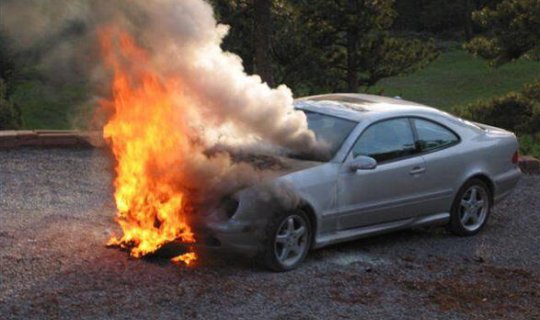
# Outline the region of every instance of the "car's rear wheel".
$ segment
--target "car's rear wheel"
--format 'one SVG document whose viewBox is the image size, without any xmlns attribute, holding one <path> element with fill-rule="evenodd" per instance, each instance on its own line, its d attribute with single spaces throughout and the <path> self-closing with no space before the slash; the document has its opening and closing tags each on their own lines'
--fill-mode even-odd
<svg viewBox="0 0 540 320">
<path fill-rule="evenodd" d="M 477 179 L 471 179 L 461 187 L 457 194 L 453 204 L 450 220 L 448 227 L 451 232 L 460 236 L 470 236 L 479 232 L 486 225 L 492 206 L 492 195 L 490 190 L 486 184 L 481 180 Z"/>
<path fill-rule="evenodd" d="M 305 213 L 299 209 L 295 211 L 278 215 L 271 220 L 266 229 L 266 236 L 264 241 L 260 258 L 262 263 L 267 267 L 275 271 L 286 271 L 294 269 L 302 263 L 310 249 L 312 232 L 310 222 Z"/>
</svg>

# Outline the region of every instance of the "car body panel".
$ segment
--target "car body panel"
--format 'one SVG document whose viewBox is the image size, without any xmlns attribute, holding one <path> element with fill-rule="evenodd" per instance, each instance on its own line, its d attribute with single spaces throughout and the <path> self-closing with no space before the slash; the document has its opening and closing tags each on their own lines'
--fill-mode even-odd
<svg viewBox="0 0 540 320">
<path fill-rule="evenodd" d="M 335 214 L 339 215 L 338 224 L 338 230 L 348 229 L 412 217 L 416 215 L 416 204 L 425 197 L 425 174 L 421 172 L 417 174 L 410 173 L 417 168 L 425 168 L 423 157 L 419 156 L 383 164 L 372 170 L 359 170 L 351 173 L 346 167 L 346 163 L 338 178 L 338 206 Z M 389 181 L 393 184 L 390 188 Z"/>
<path fill-rule="evenodd" d="M 316 218 L 316 224 L 319 226 L 318 233 L 330 232 L 335 230 L 335 222 L 323 223 L 326 217 L 334 211 L 337 205 L 337 184 L 336 178 L 340 169 L 341 165 L 334 162 L 330 162 L 320 166 L 314 167 L 309 170 L 296 172 L 280 178 L 278 182 L 284 182 L 293 187 L 297 195 L 304 203 L 308 204 L 313 211 L 317 213 Z"/>
</svg>

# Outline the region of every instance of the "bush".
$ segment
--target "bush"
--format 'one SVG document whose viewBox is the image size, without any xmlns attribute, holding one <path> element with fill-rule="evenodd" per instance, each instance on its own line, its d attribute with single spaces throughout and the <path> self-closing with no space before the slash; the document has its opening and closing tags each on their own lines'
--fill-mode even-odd
<svg viewBox="0 0 540 320">
<path fill-rule="evenodd" d="M 528 98 L 537 102 L 540 102 L 540 81 L 534 82 L 536 83 L 526 85 L 523 91 L 523 95 Z"/>
<path fill-rule="evenodd" d="M 18 129 L 21 124 L 20 117 L 20 113 L 17 108 L 7 97 L 7 89 L 4 82 L 0 77 L 0 130 L 14 129 Z"/>
<path fill-rule="evenodd" d="M 540 80 L 527 86 L 520 92 L 513 92 L 501 97 L 497 97 L 487 101 L 483 101 L 471 104 L 463 108 L 454 110 L 456 114 L 464 118 L 509 130 L 516 133 L 520 137 L 521 152 L 524 154 L 530 154 L 540 158 Z"/>
<path fill-rule="evenodd" d="M 540 81 L 535 83 L 525 86 L 522 92 L 511 92 L 504 96 L 493 98 L 487 101 L 481 101 L 476 103 L 470 104 L 463 108 L 454 109 L 455 113 L 464 118 L 506 129 L 522 135 L 525 134 L 535 134 L 540 132 Z"/>
<path fill-rule="evenodd" d="M 540 133 L 538 133 L 534 135 L 524 135 L 519 137 L 520 149 L 520 153 L 524 155 L 531 155 L 535 157 L 540 159 Z"/>
<path fill-rule="evenodd" d="M 488 101 L 483 101 L 468 105 L 461 113 L 460 115 L 475 121 L 499 127 L 518 133 L 529 133 L 529 123 L 532 117 L 534 102 L 518 93 L 513 92 L 504 96 L 494 98 Z"/>
<path fill-rule="evenodd" d="M 528 124 L 528 128 L 527 128 L 530 133 L 536 134 L 536 140 L 540 145 L 540 81 L 535 82 L 537 83 L 531 84 L 526 86 L 523 92 L 524 96 L 534 102 L 532 109 L 532 114 L 529 120 Z"/>
</svg>

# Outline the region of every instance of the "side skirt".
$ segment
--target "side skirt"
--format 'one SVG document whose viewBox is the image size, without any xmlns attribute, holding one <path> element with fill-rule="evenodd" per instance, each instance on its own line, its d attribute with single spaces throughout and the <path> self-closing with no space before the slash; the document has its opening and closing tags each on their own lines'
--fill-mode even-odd
<svg viewBox="0 0 540 320">
<path fill-rule="evenodd" d="M 411 218 L 380 224 L 339 231 L 331 234 L 325 235 L 316 239 L 314 248 L 318 248 L 342 242 L 363 238 L 379 234 L 415 227 L 430 225 L 440 225 L 445 224 L 449 221 L 450 215 L 449 213 L 439 213 L 433 215 Z"/>
</svg>

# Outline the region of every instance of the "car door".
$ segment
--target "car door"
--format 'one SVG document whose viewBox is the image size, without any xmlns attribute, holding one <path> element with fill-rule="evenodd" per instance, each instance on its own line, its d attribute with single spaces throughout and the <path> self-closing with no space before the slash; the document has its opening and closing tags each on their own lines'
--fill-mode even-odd
<svg viewBox="0 0 540 320">
<path fill-rule="evenodd" d="M 422 118 L 412 118 L 417 137 L 417 147 L 422 154 L 425 161 L 426 169 L 424 187 L 425 188 L 423 204 L 418 210 L 419 214 L 449 212 L 454 195 L 460 187 L 460 181 L 464 165 L 464 159 L 460 153 L 453 147 L 460 143 L 460 137 L 450 129 L 440 123 L 430 119 Z"/>
<path fill-rule="evenodd" d="M 407 118 L 395 118 L 374 123 L 364 130 L 360 135 L 343 165 L 338 178 L 338 229 L 341 230 L 371 225 L 408 218 L 416 215 L 416 205 L 423 189 L 425 168 L 424 160 L 417 152 L 411 121 Z M 347 166 L 348 162 L 361 155 L 369 156 L 377 160 L 378 165 L 375 169 L 351 171 Z"/>
</svg>

